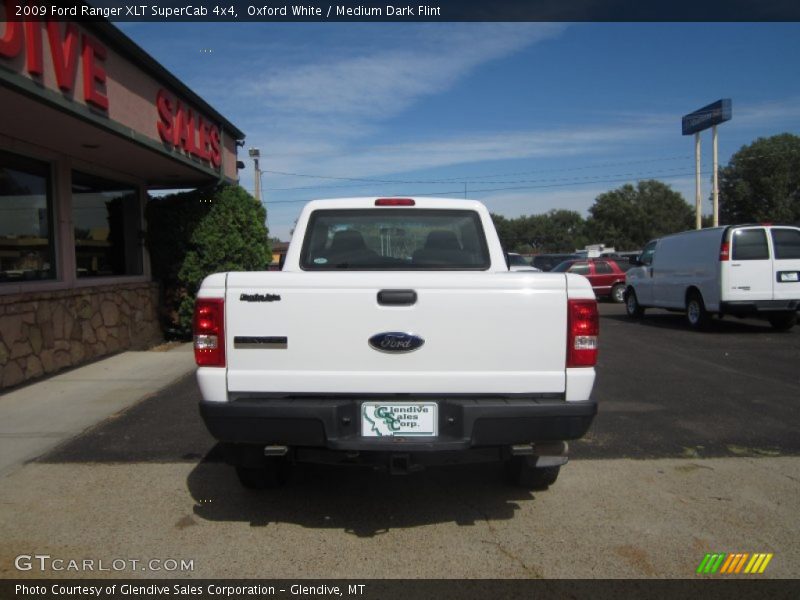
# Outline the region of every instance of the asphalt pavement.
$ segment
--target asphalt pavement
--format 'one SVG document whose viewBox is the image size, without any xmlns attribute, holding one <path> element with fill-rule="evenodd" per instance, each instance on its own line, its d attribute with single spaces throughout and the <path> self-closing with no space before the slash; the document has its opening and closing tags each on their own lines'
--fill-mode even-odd
<svg viewBox="0 0 800 600">
<path fill-rule="evenodd" d="M 800 326 L 786 332 L 774 332 L 766 321 L 730 318 L 714 319 L 709 331 L 697 332 L 689 329 L 682 314 L 650 309 L 640 321 L 628 318 L 622 305 L 603 303 L 601 309 L 600 353 L 594 395 L 600 403 L 599 413 L 588 437 L 572 445 L 575 458 L 610 457 L 648 458 L 659 457 L 779 456 L 800 454 L 797 402 L 800 397 Z"/>
</svg>

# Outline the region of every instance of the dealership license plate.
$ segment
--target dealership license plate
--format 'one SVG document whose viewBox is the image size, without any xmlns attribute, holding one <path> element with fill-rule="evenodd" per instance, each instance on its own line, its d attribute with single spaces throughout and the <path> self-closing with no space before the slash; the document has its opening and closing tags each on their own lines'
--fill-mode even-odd
<svg viewBox="0 0 800 600">
<path fill-rule="evenodd" d="M 796 272 L 780 272 L 780 282 L 796 282 L 800 281 L 800 273 Z"/>
<path fill-rule="evenodd" d="M 438 420 L 436 402 L 396 403 L 366 402 L 361 405 L 361 431 L 363 437 L 423 436 L 436 436 Z"/>
</svg>

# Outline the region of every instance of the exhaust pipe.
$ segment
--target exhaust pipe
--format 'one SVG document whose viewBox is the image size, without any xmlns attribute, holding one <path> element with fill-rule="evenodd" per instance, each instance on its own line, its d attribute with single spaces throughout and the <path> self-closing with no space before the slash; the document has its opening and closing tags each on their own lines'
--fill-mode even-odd
<svg viewBox="0 0 800 600">
<path fill-rule="evenodd" d="M 264 457 L 278 457 L 285 456 L 288 452 L 288 446 L 271 445 L 264 448 Z"/>
<path fill-rule="evenodd" d="M 567 442 L 562 441 L 560 442 L 538 443 L 512 445 L 510 451 L 512 456 L 531 456 L 536 458 L 535 467 L 541 467 L 560 466 L 568 463 L 568 446 Z"/>
</svg>

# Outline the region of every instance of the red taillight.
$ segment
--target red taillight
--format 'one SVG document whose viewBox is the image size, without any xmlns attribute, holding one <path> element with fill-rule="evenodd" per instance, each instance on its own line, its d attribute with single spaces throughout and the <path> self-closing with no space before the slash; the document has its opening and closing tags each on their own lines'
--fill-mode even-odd
<svg viewBox="0 0 800 600">
<path fill-rule="evenodd" d="M 415 206 L 415 200 L 408 198 L 380 198 L 375 200 L 375 206 Z"/>
<path fill-rule="evenodd" d="M 730 247 L 729 242 L 722 242 L 720 250 L 719 261 L 728 261 L 730 257 Z"/>
<path fill-rule="evenodd" d="M 568 304 L 568 328 L 567 367 L 590 367 L 596 365 L 598 350 L 599 318 L 596 300 L 582 299 L 569 299 Z"/>
<path fill-rule="evenodd" d="M 224 305 L 224 300 L 216 298 L 197 298 L 195 306 L 193 326 L 195 359 L 197 366 L 225 367 Z"/>
</svg>

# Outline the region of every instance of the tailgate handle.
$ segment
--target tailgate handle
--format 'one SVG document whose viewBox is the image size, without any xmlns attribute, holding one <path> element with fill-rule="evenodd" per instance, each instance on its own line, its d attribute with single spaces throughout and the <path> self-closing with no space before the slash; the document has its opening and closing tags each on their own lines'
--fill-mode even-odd
<svg viewBox="0 0 800 600">
<path fill-rule="evenodd" d="M 397 306 L 407 306 L 415 304 L 417 300 L 417 293 L 413 290 L 380 290 L 377 295 L 377 300 L 380 305 Z"/>
</svg>

